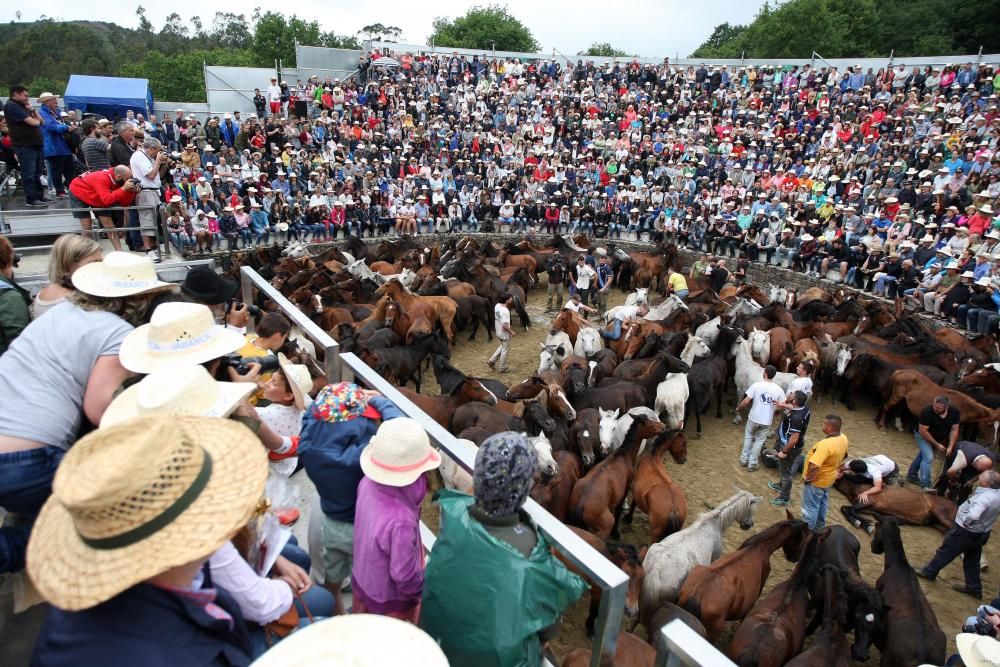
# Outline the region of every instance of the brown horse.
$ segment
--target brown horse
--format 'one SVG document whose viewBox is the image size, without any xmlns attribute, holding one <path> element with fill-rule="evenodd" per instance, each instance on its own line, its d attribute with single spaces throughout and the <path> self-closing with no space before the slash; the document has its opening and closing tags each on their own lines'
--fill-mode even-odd
<svg viewBox="0 0 1000 667">
<path fill-rule="evenodd" d="M 824 565 L 821 569 L 813 597 L 823 601 L 822 625 L 818 633 L 814 635 L 810 647 L 786 664 L 790 667 L 850 667 L 850 658 L 847 639 L 844 632 L 844 626 L 847 613 L 847 601 L 841 583 L 841 574 L 835 565 Z"/>
<path fill-rule="evenodd" d="M 754 665 L 758 667 L 780 667 L 801 651 L 806 634 L 806 619 L 810 602 L 809 592 L 816 569 L 816 553 L 818 538 L 811 534 L 806 537 L 805 549 L 791 577 L 777 586 L 767 595 L 759 600 L 743 620 L 733 638 L 729 648 L 729 657 L 738 665 Z"/>
<path fill-rule="evenodd" d="M 959 385 L 970 387 L 980 387 L 989 393 L 1000 394 L 1000 374 L 995 365 L 990 365 L 992 366 L 980 368 L 969 374 L 964 376 L 959 381 Z"/>
<path fill-rule="evenodd" d="M 643 347 L 646 337 L 654 333 L 661 335 L 665 333 L 665 328 L 655 322 L 641 321 L 623 327 L 621 335 L 618 340 L 605 339 L 606 346 L 614 351 L 621 360 L 629 360 Z M 611 324 L 607 327 L 610 331 Z"/>
<path fill-rule="evenodd" d="M 779 360 L 778 365 L 783 372 L 794 372 L 800 363 L 807 361 L 811 361 L 813 368 L 813 375 L 818 370 L 820 363 L 820 350 L 814 338 L 804 338 L 794 343 L 792 354 L 786 357 L 783 361 Z M 774 346 L 774 333 L 776 329 L 771 329 L 772 355 L 771 363 L 776 364 L 773 356 Z"/>
<path fill-rule="evenodd" d="M 506 400 L 511 401 L 536 399 L 540 401 L 546 408 L 550 415 L 562 417 L 569 421 L 576 419 L 576 411 L 572 406 L 560 383 L 548 383 L 537 375 L 533 375 L 520 383 L 511 387 L 507 392 Z"/>
<path fill-rule="evenodd" d="M 889 485 L 884 485 L 881 493 L 869 497 L 869 503 L 861 504 L 858 499 L 861 493 L 871 488 L 871 483 L 853 481 L 850 475 L 845 475 L 835 482 L 835 488 L 846 496 L 852 505 L 841 506 L 841 511 L 850 523 L 856 527 L 866 530 L 870 535 L 873 531 L 871 521 L 862 516 L 862 513 L 891 516 L 909 525 L 930 525 L 945 533 L 953 527 L 957 509 L 955 503 L 948 499 L 932 493 L 924 493 L 908 488 Z"/>
<path fill-rule="evenodd" d="M 487 389 L 476 379 L 467 377 L 464 381 L 456 385 L 450 394 L 435 396 L 428 396 L 420 394 L 405 387 L 400 387 L 399 391 L 445 428 L 448 428 L 451 415 L 460 406 L 473 401 L 481 402 L 487 405 L 496 405 L 497 399 L 495 395 Z"/>
<path fill-rule="evenodd" d="M 705 626 L 710 641 L 715 641 L 723 631 L 726 621 L 742 619 L 753 607 L 770 573 L 770 555 L 779 548 L 783 548 L 787 560 L 794 562 L 798 559 L 803 541 L 810 530 L 804 521 L 793 519 L 787 511 L 788 520 L 777 523 L 745 541 L 737 551 L 725 556 L 708 566 L 697 565 L 691 570 L 680 591 L 677 604 L 698 617 Z"/>
<path fill-rule="evenodd" d="M 642 563 L 646 553 L 645 546 L 640 550 L 629 544 L 608 542 L 583 529 L 570 526 L 571 530 L 584 541 L 628 575 L 629 581 L 626 596 L 625 616 L 635 618 L 638 613 L 639 598 L 645 573 Z M 588 578 L 584 572 L 558 552 L 555 554 L 563 561 L 567 568 L 591 583 L 591 597 L 589 611 L 585 626 L 588 637 L 592 637 L 594 632 L 594 624 L 598 614 L 601 597 L 601 588 Z"/>
<path fill-rule="evenodd" d="M 787 372 L 786 366 L 794 353 L 794 347 L 797 343 L 794 341 L 790 332 L 787 328 L 780 326 L 776 326 L 768 330 L 770 347 L 768 362 L 780 369 Z"/>
<path fill-rule="evenodd" d="M 669 601 L 662 601 L 649 618 L 647 625 L 647 640 L 654 648 L 659 649 L 662 642 L 661 629 L 673 620 L 680 620 L 702 637 L 706 638 L 706 631 L 701 621 L 688 612 Z"/>
<path fill-rule="evenodd" d="M 502 250 L 498 257 L 498 261 L 501 266 L 517 268 L 524 268 L 530 275 L 536 275 L 537 261 L 531 254 L 511 254 L 506 250 Z"/>
<path fill-rule="evenodd" d="M 615 655 L 607 664 L 614 665 L 614 667 L 653 667 L 656 657 L 656 651 L 648 644 L 634 634 L 627 632 L 620 632 L 617 641 Z M 591 665 L 592 653 L 590 649 L 578 648 L 569 652 L 562 663 L 562 667 L 587 667 Z M 602 665 L 606 664 L 602 658 Z"/>
<path fill-rule="evenodd" d="M 394 279 L 383 285 L 377 290 L 376 294 L 387 296 L 389 300 L 399 302 L 405 311 L 409 312 L 414 308 L 424 304 L 431 306 L 433 315 L 430 321 L 434 324 L 440 325 L 449 344 L 454 344 L 454 319 L 457 312 L 457 304 L 449 297 L 423 297 L 410 293 L 398 280 Z"/>
<path fill-rule="evenodd" d="M 577 336 L 581 328 L 587 326 L 582 317 L 578 314 L 568 309 L 563 309 L 553 320 L 550 328 L 552 332 L 561 331 L 566 333 L 572 342 L 575 346 Z"/>
<path fill-rule="evenodd" d="M 734 296 L 739 296 L 755 302 L 762 307 L 766 306 L 771 302 L 769 297 L 760 287 L 748 283 L 743 285 L 736 291 Z"/>
<path fill-rule="evenodd" d="M 536 482 L 531 492 L 531 497 L 554 516 L 561 521 L 565 520 L 571 494 L 574 487 L 581 474 L 582 469 L 580 457 L 572 451 L 555 451 L 553 457 L 558 465 L 558 473 L 546 482 Z"/>
<path fill-rule="evenodd" d="M 951 404 L 959 411 L 962 424 L 974 423 L 978 425 L 981 432 L 988 433 L 995 450 L 1000 433 L 1000 409 L 991 409 L 960 392 L 942 388 L 922 374 L 911 370 L 898 370 L 891 377 L 891 394 L 884 404 L 877 418 L 880 430 L 884 431 L 886 414 L 899 403 L 904 402 L 911 415 L 918 416 L 924 408 L 931 405 L 936 397 L 942 395 L 947 396 Z"/>
<path fill-rule="evenodd" d="M 590 529 L 601 538 L 607 539 L 609 535 L 620 540 L 618 525 L 626 497 L 634 476 L 635 459 L 641 442 L 661 432 L 664 428 L 663 424 L 637 414 L 621 446 L 607 458 L 600 462 L 575 484 L 571 497 L 568 518 L 572 524 Z"/>
<path fill-rule="evenodd" d="M 677 463 L 682 464 L 686 462 L 687 454 L 687 442 L 682 432 L 674 430 L 665 432 L 646 445 L 648 452 L 639 459 L 632 487 L 633 503 L 624 521 L 631 523 L 636 506 L 649 516 L 650 538 L 652 542 L 658 542 L 668 535 L 682 529 L 686 519 L 687 503 L 683 488 L 672 480 L 664 468 L 663 461 L 665 455 L 668 451 Z"/>
<path fill-rule="evenodd" d="M 394 332 L 403 341 L 407 344 L 411 344 L 415 337 L 430 334 L 433 330 L 431 322 L 425 313 L 430 310 L 422 303 L 411 313 L 406 312 L 398 301 L 389 301 L 384 304 L 384 324 Z"/>
<path fill-rule="evenodd" d="M 877 641 L 883 665 L 895 665 L 944 664 L 946 653 L 946 638 L 906 556 L 899 530 L 899 524 L 895 518 L 879 516 L 871 546 L 873 554 L 884 554 L 884 570 L 875 584 L 888 610 L 885 631 Z"/>
</svg>

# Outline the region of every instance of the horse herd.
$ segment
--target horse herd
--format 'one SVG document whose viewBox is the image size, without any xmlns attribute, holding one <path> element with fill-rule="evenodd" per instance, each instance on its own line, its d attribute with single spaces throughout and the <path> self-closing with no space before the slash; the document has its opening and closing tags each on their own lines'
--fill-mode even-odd
<svg viewBox="0 0 1000 667">
<path fill-rule="evenodd" d="M 541 464 L 532 497 L 630 575 L 626 616 L 644 624 L 651 639 L 665 622 L 679 617 L 709 639 L 717 641 L 727 621 L 741 621 L 728 652 L 737 665 L 830 665 L 865 659 L 872 643 L 879 647 L 882 665 L 941 664 L 946 640 L 907 563 L 899 531 L 900 523 L 950 528 L 965 489 L 949 489 L 951 498 L 891 486 L 867 505 L 857 499 L 868 486 L 844 477 L 836 486 L 850 501 L 841 509 L 850 522 L 873 533 L 872 552 L 885 554 L 885 570 L 873 588 L 858 571 L 859 540 L 839 525 L 814 534 L 792 516 L 747 539 L 739 549 L 723 557 L 722 536 L 731 524 L 752 528 L 759 497 L 741 490 L 689 523 L 685 490 L 669 474 L 664 457 L 682 466 L 688 457 L 688 418 L 694 416 L 696 438 L 713 398 L 718 419 L 729 384 L 736 386 L 735 402 L 770 362 L 779 368 L 779 383 L 789 381 L 800 361 L 810 361 L 818 392 L 853 409 L 856 395 L 868 393 L 879 406 L 878 421 L 918 414 L 937 394 L 948 394 L 960 412 L 969 437 L 996 443 L 1000 412 L 1000 349 L 994 336 L 970 340 L 951 330 L 930 330 L 920 318 L 893 312 L 881 302 L 815 287 L 797 296 L 779 288 L 728 285 L 721 293 L 696 288 L 683 300 L 671 295 L 653 304 L 644 319 L 628 322 L 617 341 L 604 340 L 597 324 L 564 309 L 549 322 L 536 371 L 513 385 L 464 373 L 450 362 L 458 331 L 475 338 L 480 325 L 493 337 L 493 306 L 502 293 L 511 293 L 521 328 L 533 326 L 526 309 L 550 253 L 562 253 L 570 266 L 589 241 L 554 237 L 545 246 L 526 241 L 501 248 L 470 236 L 427 247 L 406 237 L 369 247 L 354 238 L 313 258 L 301 247 L 247 253 L 225 268 L 248 264 L 338 340 L 343 351 L 355 352 L 442 426 L 474 445 L 501 429 L 523 431 L 532 439 Z M 676 247 L 663 245 L 647 253 L 610 250 L 619 284 L 631 302 L 648 302 L 666 267 L 676 264 Z M 617 664 L 652 664 L 653 647 L 623 631 Z M 632 521 L 636 508 L 648 516 L 651 545 L 622 543 L 619 523 Z M 769 573 L 771 554 L 779 549 L 796 567 L 791 577 L 760 598 Z M 444 484 L 469 491 L 472 479 L 455 465 L 441 470 Z M 285 352 L 309 362 L 317 353 L 297 336 Z M 424 372 L 432 371 L 441 392 L 434 397 L 420 392 Z M 593 587 L 587 629 L 593 631 L 600 591 Z M 564 665 L 588 659 L 583 649 L 571 652 Z M 808 634 L 813 636 L 809 650 L 801 651 Z M 275 307 L 261 296 L 259 306 Z"/>
</svg>

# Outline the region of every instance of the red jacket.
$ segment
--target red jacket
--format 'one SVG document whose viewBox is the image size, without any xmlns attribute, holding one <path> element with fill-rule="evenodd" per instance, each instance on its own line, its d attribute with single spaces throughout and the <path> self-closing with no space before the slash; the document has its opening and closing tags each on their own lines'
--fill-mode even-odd
<svg viewBox="0 0 1000 667">
<path fill-rule="evenodd" d="M 127 191 L 120 187 L 114 180 L 113 172 L 114 168 L 88 173 L 74 179 L 70 184 L 70 191 L 78 199 L 86 205 L 96 207 L 131 206 L 137 193 Z"/>
</svg>

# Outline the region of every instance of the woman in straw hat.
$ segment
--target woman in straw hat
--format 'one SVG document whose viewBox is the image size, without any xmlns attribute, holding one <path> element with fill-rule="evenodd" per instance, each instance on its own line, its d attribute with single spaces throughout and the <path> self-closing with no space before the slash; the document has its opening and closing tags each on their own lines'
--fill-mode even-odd
<svg viewBox="0 0 1000 667">
<path fill-rule="evenodd" d="M 52 248 L 48 268 L 49 283 L 35 296 L 32 307 L 34 317 L 38 317 L 59 303 L 63 302 L 74 289 L 71 280 L 72 274 L 83 265 L 103 260 L 103 252 L 100 244 L 92 239 L 75 234 L 64 234 L 58 238 Z"/>
<path fill-rule="evenodd" d="M 28 547 L 28 573 L 41 596 L 53 606 L 39 634 L 32 665 L 103 664 L 248 665 L 251 659 L 249 639 L 238 607 L 226 591 L 194 584 L 208 557 L 231 538 L 250 519 L 262 495 L 267 474 L 266 457 L 249 430 L 225 419 L 152 415 L 97 431 L 80 440 L 63 460 L 53 483 L 52 495 L 41 511 Z"/>
<path fill-rule="evenodd" d="M 442 513 L 441 532 L 430 555 L 421 606 L 420 624 L 441 646 L 452 664 L 489 667 L 507 665 L 539 665 L 542 646 L 557 634 L 560 615 L 567 606 L 579 598 L 586 584 L 555 558 L 545 538 L 521 509 L 534 483 L 537 456 L 527 439 L 519 433 L 502 432 L 485 439 L 477 453 L 473 475 L 474 497 L 446 489 L 437 496 Z"/>
<path fill-rule="evenodd" d="M 383 423 L 361 455 L 360 463 L 365 475 L 358 487 L 358 500 L 356 505 L 352 576 L 353 598 L 353 612 L 382 614 L 417 623 L 424 578 L 424 557 L 419 528 L 420 506 L 428 489 L 425 472 L 438 468 L 442 458 L 431 445 L 425 432 L 418 423 L 408 418 L 398 418 Z"/>
<path fill-rule="evenodd" d="M 129 373 L 119 360 L 119 350 L 130 331 L 145 318 L 149 304 L 160 293 L 172 286 L 158 280 L 151 261 L 125 253 L 111 253 L 102 261 L 84 265 L 72 274 L 73 293 L 27 327 L 0 359 L 0 375 L 16 384 L 17 390 L 8 392 L 0 418 L 0 506 L 29 518 L 35 515 L 49 494 L 52 477 L 60 459 L 82 432 L 99 423 L 114 393 Z M 29 527 L 0 527 L 0 573 L 22 569 L 23 555 Z"/>
</svg>

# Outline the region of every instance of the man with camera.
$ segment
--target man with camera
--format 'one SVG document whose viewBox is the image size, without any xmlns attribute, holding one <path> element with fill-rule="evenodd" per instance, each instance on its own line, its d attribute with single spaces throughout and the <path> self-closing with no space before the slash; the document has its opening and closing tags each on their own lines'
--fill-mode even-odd
<svg viewBox="0 0 1000 667">
<path fill-rule="evenodd" d="M 121 243 L 114 223 L 112 211 L 106 210 L 110 207 L 126 207 L 132 205 L 139 190 L 139 181 L 133 177 L 131 170 L 126 166 L 121 165 L 98 171 L 92 171 L 72 180 L 69 185 L 70 203 L 73 210 L 73 217 L 79 219 L 84 236 L 90 237 L 92 226 L 91 211 L 106 230 L 115 251 L 121 251 Z"/>
<path fill-rule="evenodd" d="M 156 229 L 158 222 L 158 207 L 160 200 L 160 192 L 161 178 L 170 167 L 171 159 L 158 139 L 147 137 L 143 140 L 142 147 L 134 152 L 130 160 L 130 165 L 133 173 L 139 182 L 140 189 L 135 199 L 143 245 L 147 256 L 155 262 L 160 262 L 159 251 L 156 247 Z"/>
</svg>

